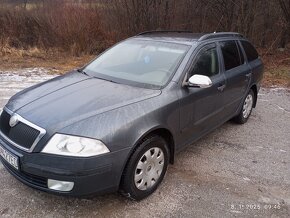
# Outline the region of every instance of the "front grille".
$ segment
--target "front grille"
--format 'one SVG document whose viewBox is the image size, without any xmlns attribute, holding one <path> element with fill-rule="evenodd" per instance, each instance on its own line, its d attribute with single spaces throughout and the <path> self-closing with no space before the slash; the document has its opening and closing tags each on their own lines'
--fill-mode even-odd
<svg viewBox="0 0 290 218">
<path fill-rule="evenodd" d="M 6 168 L 9 172 L 18 178 L 23 180 L 29 183 L 39 187 L 47 188 L 47 179 L 43 177 L 38 176 L 26 173 L 22 171 L 18 171 L 12 167 L 3 160 L 2 163 Z"/>
<path fill-rule="evenodd" d="M 40 132 L 39 130 L 35 129 L 28 125 L 20 121 L 13 127 L 10 127 L 9 122 L 11 116 L 8 112 L 4 110 L 1 115 L 0 120 L 0 130 L 5 136 L 18 145 L 26 149 L 30 149 L 33 144 L 37 138 L 39 136 Z"/>
<path fill-rule="evenodd" d="M 1 115 L 0 120 L 0 129 L 2 132 L 3 133 L 6 135 L 10 134 L 9 133 L 10 128 L 9 121 L 11 116 L 4 110 Z"/>
</svg>

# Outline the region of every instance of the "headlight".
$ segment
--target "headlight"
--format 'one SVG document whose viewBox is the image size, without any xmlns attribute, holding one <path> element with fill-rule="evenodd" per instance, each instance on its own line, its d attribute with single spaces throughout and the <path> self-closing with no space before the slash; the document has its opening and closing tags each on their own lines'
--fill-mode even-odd
<svg viewBox="0 0 290 218">
<path fill-rule="evenodd" d="M 68 156 L 87 157 L 94 156 L 110 152 L 108 148 L 100 141 L 99 140 L 81 137 L 67 135 L 59 134 L 55 134 L 41 152 L 45 153 L 54 154 Z"/>
</svg>

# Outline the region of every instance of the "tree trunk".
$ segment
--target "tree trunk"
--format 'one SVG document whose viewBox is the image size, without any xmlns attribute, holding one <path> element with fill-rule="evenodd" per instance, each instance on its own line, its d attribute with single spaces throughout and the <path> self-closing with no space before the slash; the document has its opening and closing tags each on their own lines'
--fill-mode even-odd
<svg viewBox="0 0 290 218">
<path fill-rule="evenodd" d="M 23 8 L 26 10 L 28 0 L 23 0 L 24 3 Z"/>
<path fill-rule="evenodd" d="M 290 30 L 290 25 L 287 26 L 286 24 L 285 27 L 284 27 L 282 32 L 280 41 L 279 46 L 281 48 L 286 48 L 287 45 L 289 40 Z"/>
<path fill-rule="evenodd" d="M 285 48 L 288 42 L 290 33 L 290 0 L 279 0 L 279 3 L 283 13 L 282 13 L 284 17 L 285 23 L 285 25 L 284 25 L 280 41 L 280 46 L 281 48 Z"/>
</svg>

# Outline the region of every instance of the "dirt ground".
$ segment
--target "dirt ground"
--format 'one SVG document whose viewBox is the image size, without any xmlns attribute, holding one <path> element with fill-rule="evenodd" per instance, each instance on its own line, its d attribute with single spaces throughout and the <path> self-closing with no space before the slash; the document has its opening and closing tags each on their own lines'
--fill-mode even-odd
<svg viewBox="0 0 290 218">
<path fill-rule="evenodd" d="M 123 198 L 116 193 L 87 199 L 66 198 L 45 193 L 32 189 L 21 183 L 8 173 L 0 163 L 0 217 L 199 217 L 290 217 L 290 97 L 290 90 L 285 88 L 263 88 L 260 92 L 257 107 L 253 112 L 248 122 L 243 125 L 238 125 L 228 122 L 196 143 L 188 147 L 176 156 L 176 163 L 169 167 L 169 171 L 160 187 L 153 195 L 142 201 L 136 202 Z M 15 71 L 0 71 L 0 111 L 11 96 L 24 88 L 39 82 L 47 80 L 55 76 L 49 74 L 50 69 L 42 68 L 34 68 Z"/>
</svg>

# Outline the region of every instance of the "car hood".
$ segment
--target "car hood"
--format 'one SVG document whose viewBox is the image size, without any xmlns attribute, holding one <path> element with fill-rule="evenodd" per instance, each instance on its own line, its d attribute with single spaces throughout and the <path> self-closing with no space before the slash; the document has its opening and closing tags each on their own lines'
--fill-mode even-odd
<svg viewBox="0 0 290 218">
<path fill-rule="evenodd" d="M 102 113 L 140 101 L 157 96 L 161 93 L 161 91 L 141 88 L 116 83 L 86 76 L 86 75 L 77 72 L 73 72 L 64 76 L 60 76 L 48 81 L 29 88 L 22 91 L 11 98 L 6 106 L 7 108 L 23 117 L 29 121 L 46 129 L 59 129 L 76 122 L 96 115 Z"/>
</svg>

